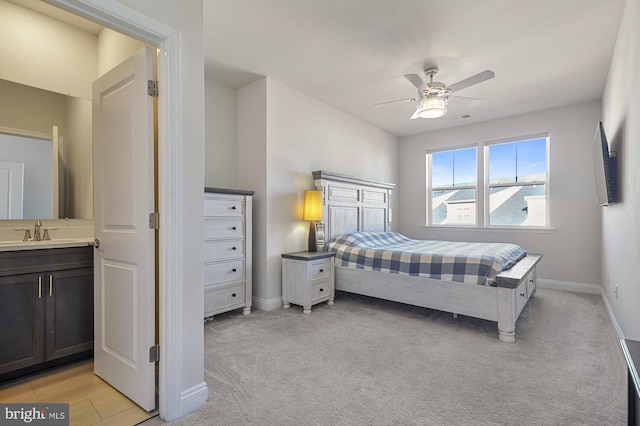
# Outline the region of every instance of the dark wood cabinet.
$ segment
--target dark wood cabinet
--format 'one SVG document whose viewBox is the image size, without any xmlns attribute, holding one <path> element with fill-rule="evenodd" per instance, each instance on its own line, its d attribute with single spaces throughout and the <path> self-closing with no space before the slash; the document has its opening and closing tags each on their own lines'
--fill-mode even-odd
<svg viewBox="0 0 640 426">
<path fill-rule="evenodd" d="M 91 247 L 80 247 L 10 252 L 0 252 L 0 382 L 74 360 L 92 356 L 93 346 L 93 255 Z"/>
<path fill-rule="evenodd" d="M 0 277 L 0 374 L 27 367 L 44 362 L 44 321 L 45 317 L 44 304 L 44 299 L 38 296 L 38 274 L 24 274 L 22 275 Z"/>
</svg>

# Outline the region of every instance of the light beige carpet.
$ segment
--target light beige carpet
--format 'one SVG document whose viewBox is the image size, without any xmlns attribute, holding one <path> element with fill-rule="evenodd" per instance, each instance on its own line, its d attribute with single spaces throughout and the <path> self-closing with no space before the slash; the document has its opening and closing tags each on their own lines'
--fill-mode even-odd
<svg viewBox="0 0 640 426">
<path fill-rule="evenodd" d="M 516 344 L 498 342 L 496 323 L 460 316 L 455 320 L 451 314 L 338 292 L 335 305 L 318 304 L 310 315 L 302 314 L 299 307 L 268 312 L 256 311 L 246 318 L 237 311 L 220 315 L 205 325 L 205 377 L 209 390 L 209 401 L 205 407 L 172 423 L 176 425 L 621 425 L 626 423 L 626 367 L 617 339 L 599 296 L 540 289 L 528 304 L 516 324 Z M 143 423 L 147 426 L 164 423 L 157 418 Z"/>
</svg>

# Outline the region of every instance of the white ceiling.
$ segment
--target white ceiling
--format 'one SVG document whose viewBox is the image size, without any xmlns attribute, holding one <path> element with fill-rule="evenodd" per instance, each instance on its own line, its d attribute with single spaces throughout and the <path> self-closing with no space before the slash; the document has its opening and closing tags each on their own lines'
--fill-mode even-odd
<svg viewBox="0 0 640 426">
<path fill-rule="evenodd" d="M 264 0 L 203 0 L 205 36 L 205 77 L 237 89 L 265 75 L 400 137 L 513 115 L 600 99 L 602 94 L 624 6 L 625 0 Z M 415 108 L 413 101 L 374 107 L 378 103 L 415 97 L 418 91 L 402 75 L 420 72 L 431 66 L 440 67 L 440 75 L 435 79 L 449 85 L 488 69 L 495 72 L 495 78 L 459 91 L 455 95 L 484 99 L 480 106 L 470 107 L 450 102 L 448 115 L 437 119 L 409 119 Z M 10 0 L 19 5 L 33 9 L 97 34 L 100 27 L 37 0 Z"/>
<path fill-rule="evenodd" d="M 624 0 L 270 0 L 204 0 L 205 48 L 205 76 L 230 87 L 238 88 L 262 76 L 268 76 L 304 93 L 400 137 L 476 122 L 599 99 L 601 98 L 624 6 Z M 495 71 L 495 78 L 460 91 L 456 95 L 484 99 L 480 105 L 472 108 L 451 102 L 448 114 L 441 118 L 409 120 L 416 103 L 409 102 L 373 107 L 376 103 L 415 97 L 418 91 L 402 76 L 407 73 L 420 73 L 427 66 L 439 66 L 440 74 L 436 80 L 449 85 L 488 69 Z M 471 118 L 459 119 L 469 113 Z"/>
</svg>

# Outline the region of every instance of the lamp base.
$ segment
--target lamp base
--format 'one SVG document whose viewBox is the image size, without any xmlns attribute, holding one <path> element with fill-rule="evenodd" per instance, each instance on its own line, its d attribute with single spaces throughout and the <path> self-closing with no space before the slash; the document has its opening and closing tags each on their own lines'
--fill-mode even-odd
<svg viewBox="0 0 640 426">
<path fill-rule="evenodd" d="M 311 220 L 310 225 L 308 240 L 308 251 L 311 252 L 317 252 L 317 240 L 316 235 L 315 222 Z"/>
</svg>

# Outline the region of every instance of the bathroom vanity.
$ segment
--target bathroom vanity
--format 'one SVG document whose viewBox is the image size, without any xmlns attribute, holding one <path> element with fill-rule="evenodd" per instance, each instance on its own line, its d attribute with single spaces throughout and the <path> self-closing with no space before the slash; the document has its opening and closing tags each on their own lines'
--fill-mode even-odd
<svg viewBox="0 0 640 426">
<path fill-rule="evenodd" d="M 27 242 L 15 249 L 11 247 L 0 247 L 0 383 L 28 374 L 80 359 L 93 357 L 93 312 L 94 308 L 93 287 L 93 248 L 86 243 L 62 242 L 58 245 L 52 241 L 29 247 Z"/>
</svg>

